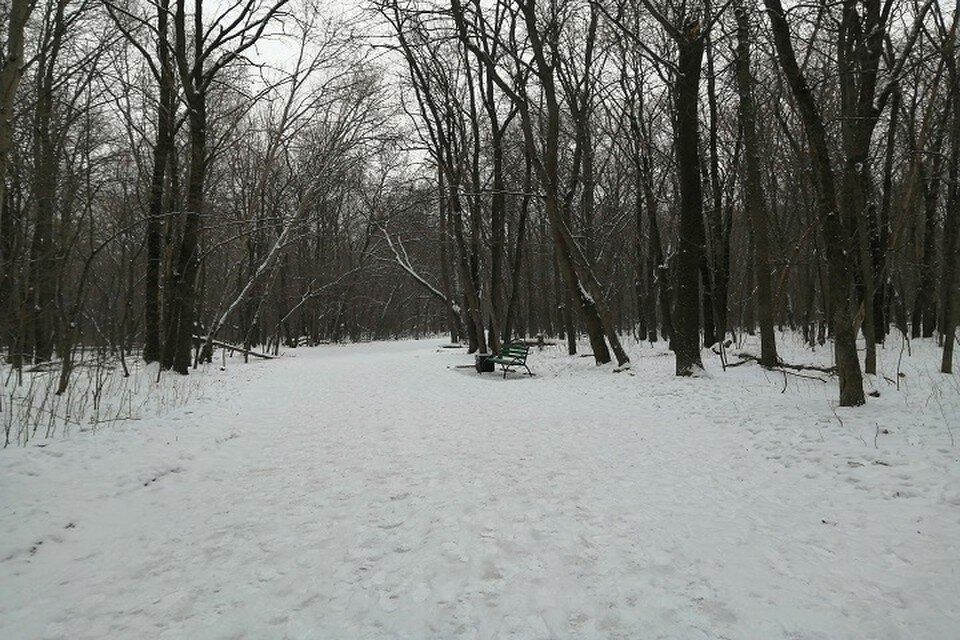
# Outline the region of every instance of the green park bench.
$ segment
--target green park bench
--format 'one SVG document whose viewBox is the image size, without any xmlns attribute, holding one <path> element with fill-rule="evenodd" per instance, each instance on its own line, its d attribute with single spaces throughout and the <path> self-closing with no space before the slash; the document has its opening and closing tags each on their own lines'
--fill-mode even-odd
<svg viewBox="0 0 960 640">
<path fill-rule="evenodd" d="M 530 377 L 534 375 L 526 364 L 527 357 L 529 353 L 530 348 L 527 344 L 521 343 L 511 343 L 503 345 L 497 354 L 488 358 L 489 362 L 502 365 L 504 379 L 510 370 L 522 366 Z"/>
</svg>

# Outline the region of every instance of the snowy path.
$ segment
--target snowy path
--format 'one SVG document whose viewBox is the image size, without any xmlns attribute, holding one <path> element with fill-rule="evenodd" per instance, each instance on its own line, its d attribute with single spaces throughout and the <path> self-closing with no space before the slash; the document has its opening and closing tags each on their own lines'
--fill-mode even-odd
<svg viewBox="0 0 960 640">
<path fill-rule="evenodd" d="M 782 395 L 783 380 L 748 366 L 696 380 L 675 380 L 670 357 L 637 354 L 634 372 L 617 374 L 556 353 L 530 354 L 536 378 L 487 376 L 449 366 L 467 362 L 466 354 L 425 341 L 299 350 L 293 359 L 247 365 L 225 379 L 217 392 L 162 421 L 0 453 L 0 638 L 525 638 L 960 638 L 960 450 L 951 444 L 950 427 L 960 436 L 960 401 L 955 379 L 916 381 L 857 410 L 831 412 L 834 386 L 791 379 Z"/>
</svg>

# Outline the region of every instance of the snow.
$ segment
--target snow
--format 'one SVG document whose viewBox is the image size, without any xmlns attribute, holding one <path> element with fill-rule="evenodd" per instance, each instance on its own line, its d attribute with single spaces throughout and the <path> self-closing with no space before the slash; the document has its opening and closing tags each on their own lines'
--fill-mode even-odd
<svg viewBox="0 0 960 640">
<path fill-rule="evenodd" d="M 880 351 L 881 377 L 870 382 L 882 395 L 859 409 L 836 408 L 836 383 L 765 372 L 752 363 L 721 372 L 718 360 L 704 352 L 708 377 L 674 378 L 672 357 L 662 349 L 632 345 L 632 370 L 616 373 L 556 348 L 532 350 L 528 362 L 537 376 L 476 374 L 466 353 L 427 340 L 296 349 L 280 360 L 209 370 L 204 395 L 158 416 L 0 452 L 0 637 L 5 638 L 742 638 L 951 639 L 960 627 L 960 453 L 952 433 L 960 426 L 960 377 L 939 375 L 934 345 L 915 342 L 897 377 L 898 347 Z M 824 362 L 827 352 L 809 353 L 787 339 L 780 352 L 790 362 Z"/>
<path fill-rule="evenodd" d="M 594 302 L 593 298 L 587 291 L 582 282 L 578 280 L 577 283 L 580 293 L 581 300 L 587 303 L 592 303 Z"/>
</svg>

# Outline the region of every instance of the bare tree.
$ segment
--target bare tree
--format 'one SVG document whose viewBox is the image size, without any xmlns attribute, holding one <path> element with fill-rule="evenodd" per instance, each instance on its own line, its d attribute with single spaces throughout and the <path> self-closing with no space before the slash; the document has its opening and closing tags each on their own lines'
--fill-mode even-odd
<svg viewBox="0 0 960 640">
<path fill-rule="evenodd" d="M 3 59 L 0 68 L 0 330 L 8 335 L 0 334 L 0 340 L 10 346 L 10 356 L 17 363 L 21 360 L 20 348 L 10 331 L 16 322 L 13 310 L 17 306 L 11 298 L 13 294 L 13 273 L 14 233 L 12 215 L 7 199 L 8 161 L 13 145 L 15 112 L 14 107 L 18 88 L 27 66 L 25 55 L 25 36 L 27 23 L 37 0 L 12 0 L 2 16 L 6 28 L 3 34 Z"/>
<path fill-rule="evenodd" d="M 145 328 L 143 358 L 147 363 L 158 361 L 161 353 L 161 284 L 163 244 L 162 223 L 164 216 L 164 200 L 171 155 L 174 151 L 175 124 L 177 105 L 176 83 L 169 36 L 170 0 L 158 0 L 156 7 L 156 20 L 154 25 L 147 17 L 134 14 L 130 9 L 109 2 L 105 4 L 112 19 L 129 43 L 141 53 L 149 68 L 158 89 L 156 108 L 156 131 L 153 149 L 148 215 L 145 227 L 146 261 L 144 284 L 144 310 Z M 140 42 L 147 32 L 155 41 L 155 54 Z"/>
<path fill-rule="evenodd" d="M 943 346 L 941 372 L 948 374 L 953 372 L 953 358 L 960 305 L 960 286 L 957 281 L 960 264 L 960 50 L 957 46 L 957 33 L 960 26 L 960 3 L 956 3 L 951 26 L 943 42 L 943 53 L 948 71 L 951 110 L 950 129 L 950 167 L 948 171 L 948 191 L 944 224 L 943 247 L 942 294 L 941 292 Z"/>
<path fill-rule="evenodd" d="M 265 148 L 259 160 L 261 171 L 252 188 L 259 209 L 283 207 L 285 203 L 266 200 L 267 185 L 280 163 L 290 163 L 294 152 L 291 146 L 297 131 L 309 128 L 315 132 L 309 150 L 300 161 L 312 177 L 306 189 L 296 195 L 295 208 L 289 215 L 277 214 L 281 221 L 275 239 L 247 276 L 243 285 L 233 299 L 209 321 L 205 339 L 208 349 L 229 318 L 248 300 L 276 267 L 282 254 L 303 232 L 304 223 L 322 200 L 335 190 L 336 181 L 350 174 L 351 169 L 367 159 L 359 151 L 377 140 L 384 128 L 384 114 L 378 103 L 382 88 L 375 76 L 361 65 L 351 62 L 344 53 L 344 43 L 331 39 L 318 43 L 312 42 L 314 28 L 307 24 L 299 37 L 299 54 L 291 70 L 271 86 L 282 105 L 267 127 Z M 328 36 L 336 29 L 330 28 L 320 32 Z M 318 77 L 326 71 L 327 78 Z"/>
<path fill-rule="evenodd" d="M 543 28 L 534 2 L 519 3 L 516 8 L 497 5 L 498 9 L 506 12 L 510 17 L 504 21 L 507 34 L 491 29 L 478 2 L 469 7 L 453 0 L 450 8 L 460 40 L 483 61 L 487 71 L 502 92 L 513 101 L 518 110 L 526 148 L 535 170 L 543 195 L 543 206 L 551 229 L 559 267 L 571 298 L 576 300 L 597 364 L 609 362 L 611 349 L 622 367 L 629 362 L 612 322 L 603 291 L 582 248 L 575 239 L 568 223 L 567 204 L 564 199 L 560 160 L 561 154 L 561 96 L 558 90 L 557 73 L 560 58 L 558 29 Z M 511 68 L 502 68 L 502 61 L 493 56 L 492 43 L 497 43 Z M 528 90 L 528 82 L 536 82 L 543 102 L 532 98 Z M 546 25 L 557 24 L 556 15 L 547 17 Z M 540 118 L 544 123 L 542 138 L 538 131 L 537 122 Z M 518 41 L 520 24 L 523 30 L 523 44 Z M 533 59 L 529 62 L 523 58 L 528 55 Z"/>
<path fill-rule="evenodd" d="M 810 150 L 818 194 L 818 208 L 827 250 L 830 280 L 831 325 L 834 337 L 839 380 L 841 406 L 858 406 L 864 404 L 863 380 L 856 349 L 856 334 L 853 289 L 854 264 L 848 248 L 856 245 L 849 223 L 840 213 L 833 167 L 830 157 L 823 117 L 814 99 L 803 71 L 799 67 L 783 9 L 779 0 L 765 0 L 779 62 L 789 84 L 801 118 Z"/>
<path fill-rule="evenodd" d="M 770 255 L 767 214 L 763 191 L 761 169 L 761 152 L 758 138 L 750 46 L 751 40 L 750 15 L 741 0 L 734 5 L 737 24 L 736 75 L 739 98 L 739 118 L 744 140 L 745 153 L 744 190 L 744 204 L 748 211 L 752 229 L 753 249 L 753 269 L 757 287 L 757 304 L 761 338 L 761 353 L 760 362 L 763 366 L 772 367 L 778 363 L 774 326 L 772 293 L 770 273 Z"/>
<path fill-rule="evenodd" d="M 164 336 L 161 367 L 186 375 L 191 363 L 190 353 L 195 331 L 196 305 L 196 281 L 200 266 L 199 239 L 209 158 L 207 146 L 207 96 L 213 83 L 221 72 L 255 44 L 289 0 L 280 0 L 270 5 L 261 5 L 255 0 L 229 6 L 205 25 L 203 14 L 203 0 L 194 0 L 192 16 L 188 11 L 185 0 L 176 0 L 174 15 L 175 44 L 173 55 L 183 91 L 189 129 L 189 169 L 182 235 L 168 278 Z"/>
</svg>

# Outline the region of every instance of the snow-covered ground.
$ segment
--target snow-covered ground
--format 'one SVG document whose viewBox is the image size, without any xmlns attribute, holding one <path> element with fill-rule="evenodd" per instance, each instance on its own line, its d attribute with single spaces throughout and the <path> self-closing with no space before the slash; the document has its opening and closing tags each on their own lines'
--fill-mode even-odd
<svg viewBox="0 0 960 640">
<path fill-rule="evenodd" d="M 431 638 L 806 638 L 960 639 L 960 416 L 960 377 L 939 375 L 934 345 L 915 343 L 898 368 L 899 345 L 881 352 L 883 376 L 870 384 L 882 394 L 860 409 L 835 409 L 836 383 L 764 372 L 752 363 L 723 372 L 713 356 L 705 378 L 677 379 L 667 352 L 634 345 L 632 371 L 616 373 L 552 348 L 529 355 L 536 377 L 475 374 L 464 350 L 440 349 L 438 340 L 298 349 L 279 361 L 229 364 L 226 372 L 209 371 L 206 394 L 158 417 L 0 451 L 0 639 Z M 793 363 L 825 358 L 789 344 L 781 349 Z"/>
</svg>

